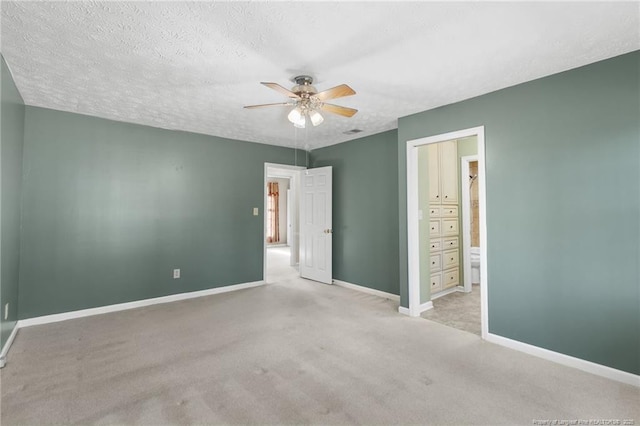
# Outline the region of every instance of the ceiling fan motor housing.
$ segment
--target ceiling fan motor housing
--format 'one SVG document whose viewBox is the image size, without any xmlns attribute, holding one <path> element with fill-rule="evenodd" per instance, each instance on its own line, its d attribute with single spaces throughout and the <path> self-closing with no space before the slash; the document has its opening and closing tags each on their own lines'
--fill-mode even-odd
<svg viewBox="0 0 640 426">
<path fill-rule="evenodd" d="M 306 75 L 301 75 L 293 78 L 293 80 L 296 84 L 291 91 L 299 96 L 303 98 L 307 98 L 317 93 L 317 89 L 312 85 L 313 81 L 313 77 Z"/>
</svg>

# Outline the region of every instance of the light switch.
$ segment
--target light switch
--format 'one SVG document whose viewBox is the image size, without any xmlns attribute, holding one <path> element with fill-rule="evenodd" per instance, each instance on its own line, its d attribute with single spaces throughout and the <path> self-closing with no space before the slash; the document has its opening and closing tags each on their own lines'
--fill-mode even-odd
<svg viewBox="0 0 640 426">
<path fill-rule="evenodd" d="M 258 216 L 259 214 L 259 209 L 258 207 L 254 207 L 253 210 L 253 214 L 254 216 Z"/>
</svg>

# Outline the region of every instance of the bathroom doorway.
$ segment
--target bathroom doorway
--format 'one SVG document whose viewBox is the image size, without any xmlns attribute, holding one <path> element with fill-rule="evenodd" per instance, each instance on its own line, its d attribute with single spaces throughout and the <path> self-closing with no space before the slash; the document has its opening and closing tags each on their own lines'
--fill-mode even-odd
<svg viewBox="0 0 640 426">
<path fill-rule="evenodd" d="M 461 156 L 460 173 L 461 193 L 463 249 L 464 291 L 468 293 L 472 291 L 474 283 L 478 287 L 480 283 L 480 225 L 479 227 L 480 216 L 478 157 L 477 155 Z"/>
<path fill-rule="evenodd" d="M 400 308 L 401 312 L 413 316 L 419 316 L 486 337 L 488 333 L 486 252 L 486 220 L 484 164 L 484 127 L 480 127 L 414 140 L 407 142 L 407 229 L 409 268 L 409 308 Z M 475 205 L 475 224 L 470 220 L 473 216 L 472 197 Z"/>
</svg>

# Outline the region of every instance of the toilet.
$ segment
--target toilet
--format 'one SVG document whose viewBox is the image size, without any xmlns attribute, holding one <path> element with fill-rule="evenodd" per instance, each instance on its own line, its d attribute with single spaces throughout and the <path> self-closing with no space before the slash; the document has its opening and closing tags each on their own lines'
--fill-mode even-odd
<svg viewBox="0 0 640 426">
<path fill-rule="evenodd" d="M 480 284 L 480 247 L 471 247 L 470 252 L 471 274 L 471 280 L 472 284 Z"/>
</svg>

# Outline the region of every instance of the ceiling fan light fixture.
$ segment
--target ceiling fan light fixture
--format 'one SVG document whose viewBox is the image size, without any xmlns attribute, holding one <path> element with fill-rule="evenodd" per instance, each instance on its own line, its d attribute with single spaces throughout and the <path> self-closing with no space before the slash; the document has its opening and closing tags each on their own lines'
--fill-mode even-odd
<svg viewBox="0 0 640 426">
<path fill-rule="evenodd" d="M 308 115 L 314 127 L 320 125 L 324 120 L 323 116 L 317 111 L 315 110 L 311 110 Z"/>
<path fill-rule="evenodd" d="M 291 110 L 287 117 L 290 122 L 294 124 L 294 126 L 300 128 L 304 128 L 306 120 L 305 119 L 304 114 L 300 108 L 296 107 Z"/>
</svg>

